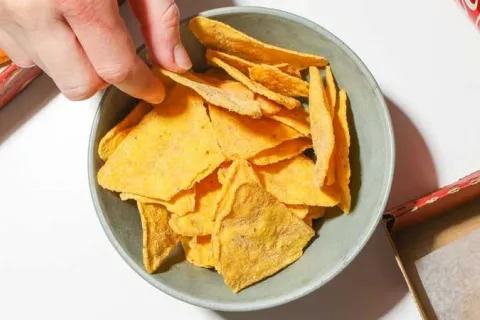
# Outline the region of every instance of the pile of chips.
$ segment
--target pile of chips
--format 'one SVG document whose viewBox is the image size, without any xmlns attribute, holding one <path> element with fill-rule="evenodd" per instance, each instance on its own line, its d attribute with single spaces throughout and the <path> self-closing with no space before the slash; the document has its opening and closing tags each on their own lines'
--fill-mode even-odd
<svg viewBox="0 0 480 320">
<path fill-rule="evenodd" d="M 158 68 L 156 73 L 165 81 L 168 91 L 165 101 L 154 107 L 142 101 L 100 141 L 99 154 L 105 163 L 98 173 L 98 182 L 102 187 L 120 193 L 121 200 L 136 200 L 141 217 L 143 230 L 143 252 L 144 266 L 149 273 L 154 273 L 173 249 L 181 242 L 188 262 L 199 267 L 216 269 L 234 293 L 276 273 L 301 257 L 305 248 L 314 235 L 312 220 L 323 217 L 325 208 L 338 206 L 347 214 L 350 210 L 350 172 L 349 155 L 350 139 L 347 121 L 347 98 L 345 90 L 338 90 L 332 72 L 325 58 L 284 49 L 260 42 L 220 22 L 201 17 L 190 20 L 189 28 L 207 49 L 206 60 L 213 68 L 204 73 L 177 74 Z M 315 161 L 304 155 L 305 151 L 314 148 Z M 303 108 L 298 98 L 309 98 L 308 109 Z M 302 70 L 309 74 L 309 83 L 302 78 Z M 325 80 L 321 75 L 319 67 L 325 68 Z"/>
</svg>

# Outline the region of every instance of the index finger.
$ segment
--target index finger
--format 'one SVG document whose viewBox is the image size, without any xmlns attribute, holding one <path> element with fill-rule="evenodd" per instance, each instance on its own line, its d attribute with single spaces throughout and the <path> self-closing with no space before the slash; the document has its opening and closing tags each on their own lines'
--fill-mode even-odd
<svg viewBox="0 0 480 320">
<path fill-rule="evenodd" d="M 106 82 L 114 85 L 131 96 L 142 99 L 154 104 L 162 102 L 165 96 L 165 89 L 162 83 L 136 54 L 134 44 L 120 15 L 116 0 L 101 1 L 89 0 L 84 1 L 68 0 L 63 2 L 61 10 L 76 35 L 86 54 L 100 78 Z"/>
</svg>

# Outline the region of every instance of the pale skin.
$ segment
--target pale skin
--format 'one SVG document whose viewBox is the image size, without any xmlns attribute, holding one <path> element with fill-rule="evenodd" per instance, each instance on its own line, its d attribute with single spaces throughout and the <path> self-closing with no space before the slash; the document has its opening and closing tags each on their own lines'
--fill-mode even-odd
<svg viewBox="0 0 480 320">
<path fill-rule="evenodd" d="M 38 66 L 53 79 L 58 87 L 66 97 L 72 100 L 83 100 L 89 98 L 99 90 L 111 84 L 132 96 L 154 103 L 159 103 L 164 99 L 165 91 L 163 84 L 137 56 L 134 44 L 120 15 L 116 0 L 0 0 L 0 46 L 19 67 Z M 179 27 L 179 12 L 174 0 L 129 0 L 130 5 L 141 26 L 152 60 L 163 67 L 174 72 L 183 72 L 191 68 L 191 62 L 180 40 Z"/>
</svg>

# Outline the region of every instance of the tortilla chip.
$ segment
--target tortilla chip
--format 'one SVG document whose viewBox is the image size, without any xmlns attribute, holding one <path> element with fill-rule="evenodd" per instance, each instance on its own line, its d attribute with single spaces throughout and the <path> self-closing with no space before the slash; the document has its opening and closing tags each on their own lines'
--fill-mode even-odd
<svg viewBox="0 0 480 320">
<path fill-rule="evenodd" d="M 169 213 L 163 206 L 152 204 L 144 204 L 137 202 L 141 217 L 143 233 L 143 261 L 146 271 L 151 274 L 157 271 L 163 261 L 176 246 L 180 240 L 180 236 L 176 235 L 171 229 L 168 224 Z"/>
<path fill-rule="evenodd" d="M 258 103 L 259 102 L 262 113 L 262 115 L 273 115 L 278 113 L 282 110 L 286 110 L 283 107 L 276 103 L 261 95 L 257 94 L 255 95 L 255 99 Z M 300 108 L 296 108 L 295 110 L 299 109 Z"/>
<path fill-rule="evenodd" d="M 120 197 L 122 201 L 133 200 L 147 204 L 157 204 L 165 206 L 168 211 L 175 214 L 180 215 L 184 215 L 195 210 L 195 188 L 190 188 L 192 189 L 182 191 L 176 195 L 168 201 L 146 197 L 134 194 L 128 193 L 121 193 Z"/>
<path fill-rule="evenodd" d="M 318 188 L 324 186 L 327 175 L 331 157 L 333 153 L 335 141 L 332 118 L 327 106 L 328 103 L 325 100 L 325 89 L 318 68 L 314 67 L 310 67 L 310 89 L 309 104 L 311 132 L 313 143 L 313 147 L 317 158 L 315 166 L 315 174 L 313 175 L 315 184 Z"/>
<path fill-rule="evenodd" d="M 309 91 L 309 86 L 308 82 L 296 77 L 286 74 L 276 67 L 262 64 L 254 66 L 249 69 L 249 75 L 252 80 L 263 85 L 267 88 L 282 95 L 290 97 L 308 97 Z"/>
<path fill-rule="evenodd" d="M 292 66 L 287 63 L 283 63 L 283 64 L 274 65 L 283 72 L 295 77 L 300 78 L 302 77 L 301 72 L 301 70 Z"/>
<path fill-rule="evenodd" d="M 285 205 L 288 209 L 292 211 L 295 215 L 301 219 L 303 219 L 308 215 L 310 206 L 305 205 Z"/>
<path fill-rule="evenodd" d="M 11 61 L 11 60 L 5 52 L 1 49 L 0 50 L 0 64 L 4 64 Z"/>
<path fill-rule="evenodd" d="M 325 70 L 326 70 L 326 93 L 329 106 L 332 116 L 333 123 L 335 122 L 334 118 L 336 117 L 337 95 L 337 89 L 331 68 L 330 66 L 327 66 Z M 334 155 L 336 152 L 334 147 L 333 155 L 330 159 L 329 169 L 328 170 L 326 184 L 331 185 L 335 183 L 336 177 L 336 160 Z M 336 134 L 335 129 L 334 132 Z"/>
<path fill-rule="evenodd" d="M 337 183 L 341 191 L 341 196 L 339 206 L 343 212 L 348 213 L 351 211 L 351 196 L 349 184 L 350 184 L 351 171 L 349 158 L 350 140 L 350 135 L 347 117 L 347 96 L 346 91 L 343 89 L 339 91 L 339 105 L 334 123 L 336 144 L 336 157 L 337 167 L 336 177 Z"/>
<path fill-rule="evenodd" d="M 186 259 L 192 264 L 199 267 L 206 268 L 213 268 L 215 264 L 212 245 L 210 236 L 199 236 L 197 237 L 186 237 L 182 238 L 181 242 L 185 253 Z"/>
<path fill-rule="evenodd" d="M 206 178 L 198 183 L 195 188 L 197 196 L 196 207 L 192 212 L 182 216 L 174 214 L 172 215 L 169 223 L 172 229 L 178 234 L 186 236 L 197 236 L 210 235 L 213 231 L 215 211 L 217 203 L 217 199 L 223 186 L 218 181 L 218 177 L 217 172 L 214 172 Z"/>
<path fill-rule="evenodd" d="M 313 220 L 315 220 L 324 217 L 326 209 L 327 208 L 321 207 L 310 207 L 308 214 L 303 218 L 304 222 L 311 227 L 313 224 Z"/>
<path fill-rule="evenodd" d="M 217 203 L 215 209 L 215 220 L 221 219 L 222 215 L 228 214 L 228 210 L 229 206 L 233 200 L 234 192 L 241 184 L 250 183 L 255 183 L 259 184 L 260 182 L 251 165 L 248 161 L 242 160 L 236 160 L 227 168 L 219 169 L 218 174 L 219 180 L 222 185 L 222 189 L 217 199 Z"/>
<path fill-rule="evenodd" d="M 181 75 L 162 69 L 161 72 L 183 86 L 189 87 L 196 92 L 208 102 L 212 104 L 226 109 L 230 111 L 256 118 L 258 118 L 262 115 L 259 103 L 254 100 L 245 100 L 226 90 L 221 89 L 201 81 L 200 77 L 195 77 L 191 75 L 187 76 Z M 189 79 L 190 77 L 198 81 L 196 81 Z"/>
<path fill-rule="evenodd" d="M 297 108 L 292 110 L 288 110 L 282 109 L 277 113 L 273 115 L 265 115 L 268 117 L 284 124 L 293 128 L 299 132 L 306 137 L 310 136 L 311 131 L 310 126 L 310 117 L 308 112 L 303 108 Z"/>
<path fill-rule="evenodd" d="M 223 81 L 233 80 L 233 78 L 228 75 L 224 70 L 217 68 L 211 68 L 202 74 L 196 74 L 199 75 L 204 75 L 218 80 Z"/>
<path fill-rule="evenodd" d="M 291 128 L 273 120 L 265 118 L 257 119 L 239 115 L 211 105 L 209 105 L 209 113 L 215 132 L 218 141 L 224 154 L 229 160 L 242 159 L 248 159 L 264 150 L 272 148 L 280 144 L 285 141 L 295 139 L 302 135 Z"/>
<path fill-rule="evenodd" d="M 273 148 L 265 150 L 261 152 L 249 159 L 252 164 L 260 166 L 272 164 L 288 159 L 292 158 L 300 154 L 307 149 L 312 147 L 312 141 L 307 138 L 296 138 L 298 139 L 288 140 Z"/>
<path fill-rule="evenodd" d="M 107 161 L 120 144 L 130 132 L 132 128 L 138 124 L 144 116 L 152 110 L 152 106 L 145 101 L 141 101 L 136 105 L 124 119 L 110 130 L 101 140 L 99 144 L 98 152 L 99 156 L 103 161 Z"/>
<path fill-rule="evenodd" d="M 215 231 L 212 237 L 215 256 L 217 258 L 216 269 L 224 278 L 225 282 L 231 289 L 235 293 L 263 279 L 276 273 L 301 257 L 303 253 L 303 249 L 314 235 L 314 231 L 259 185 L 255 183 L 247 183 L 239 186 L 235 190 L 233 200 L 226 216 L 216 222 Z"/>
<path fill-rule="evenodd" d="M 321 67 L 327 65 L 327 60 L 323 57 L 297 52 L 263 43 L 221 22 L 198 16 L 190 20 L 189 25 L 190 29 L 203 45 L 208 48 L 224 52 L 253 62 L 273 65 L 283 63 L 287 63 L 300 69 L 306 68 L 310 66 L 317 66 Z"/>
<path fill-rule="evenodd" d="M 267 166 L 255 166 L 254 169 L 259 178 L 261 183 L 266 189 L 269 192 L 283 203 L 287 204 L 329 207 L 337 205 L 340 199 L 340 194 L 338 190 L 332 186 L 326 186 L 322 188 L 316 187 L 313 182 L 314 168 L 314 164 L 312 160 L 302 155 Z"/>
<path fill-rule="evenodd" d="M 239 70 L 233 67 L 221 60 L 215 57 L 211 57 L 208 61 L 210 65 L 221 68 L 227 72 L 230 76 L 243 84 L 251 90 L 259 94 L 264 96 L 273 101 L 289 109 L 293 109 L 300 106 L 300 102 L 294 98 L 285 96 L 272 91 L 264 86 L 251 80 Z"/>
<path fill-rule="evenodd" d="M 191 189 L 195 183 L 212 173 L 225 159 L 215 137 L 214 132 L 201 97 L 188 88 L 179 85 L 174 88 L 166 102 L 152 111 L 136 126 L 102 168 L 98 171 L 98 182 L 104 188 L 119 192 L 130 193 L 163 200 L 169 200 L 181 191 Z"/>
<path fill-rule="evenodd" d="M 218 58 L 220 59 L 231 66 L 237 69 L 244 74 L 248 75 L 249 71 L 249 68 L 253 68 L 256 64 L 238 57 L 222 52 L 214 50 L 208 49 L 207 48 L 206 57 L 207 61 L 210 61 L 213 57 Z"/>
</svg>

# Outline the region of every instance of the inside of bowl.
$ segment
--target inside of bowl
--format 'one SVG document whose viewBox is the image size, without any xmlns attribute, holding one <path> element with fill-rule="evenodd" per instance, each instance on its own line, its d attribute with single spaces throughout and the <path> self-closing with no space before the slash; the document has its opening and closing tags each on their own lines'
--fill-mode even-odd
<svg viewBox="0 0 480 320">
<path fill-rule="evenodd" d="M 95 151 L 102 136 L 126 115 L 135 103 L 134 99 L 113 88 L 108 90 L 95 120 L 90 157 L 93 194 L 100 216 L 112 240 L 127 261 L 146 279 L 159 288 L 176 297 L 208 308 L 228 310 L 239 310 L 256 309 L 279 304 L 302 295 L 320 286 L 345 267 L 366 241 L 379 220 L 383 210 L 392 175 L 392 142 L 388 116 L 380 91 L 369 73 L 355 55 L 335 37 L 320 27 L 292 15 L 266 10 L 242 8 L 233 10 L 214 10 L 205 15 L 226 23 L 260 40 L 286 48 L 327 56 L 340 87 L 346 88 L 351 106 L 349 117 L 352 140 L 351 152 L 353 209 L 351 215 L 343 215 L 334 210 L 330 210 L 330 218 L 316 224 L 317 236 L 306 249 L 303 257 L 279 273 L 234 295 L 216 272 L 195 267 L 185 261 L 180 249 L 172 256 L 159 273 L 150 276 L 144 271 L 142 263 L 142 231 L 138 212 L 135 204 L 121 201 L 118 195 L 103 189 L 96 184 L 95 177 L 102 164 Z M 204 59 L 205 50 L 184 24 L 181 29 L 183 41 L 193 61 L 196 70 L 207 69 Z"/>
</svg>

